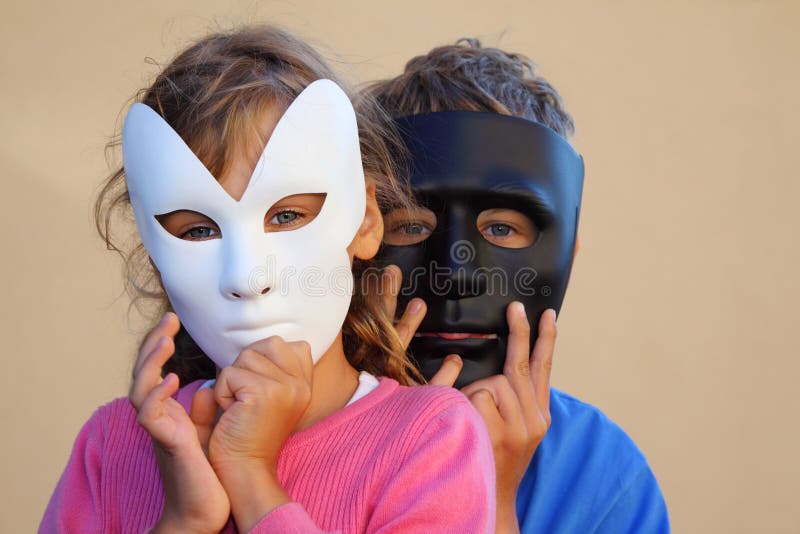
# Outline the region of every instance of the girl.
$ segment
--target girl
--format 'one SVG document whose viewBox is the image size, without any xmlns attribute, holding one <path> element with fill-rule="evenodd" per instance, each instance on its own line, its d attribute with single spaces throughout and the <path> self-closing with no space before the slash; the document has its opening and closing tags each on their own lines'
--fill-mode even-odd
<svg viewBox="0 0 800 534">
<path fill-rule="evenodd" d="M 393 177 L 388 139 L 375 112 L 360 113 L 357 131 L 352 109 L 323 60 L 305 44 L 278 29 L 261 27 L 208 36 L 178 55 L 127 114 L 122 137 L 124 168 L 112 175 L 98 199 L 98 227 L 111 247 L 113 213 L 132 208 L 143 244 L 126 257 L 133 288 L 163 301 L 167 312 L 141 345 L 129 398 L 116 400 L 98 410 L 81 430 L 68 465 L 46 509 L 41 532 L 172 532 L 321 532 L 492 532 L 494 517 L 494 465 L 485 428 L 465 397 L 451 388 L 408 387 L 416 376 L 379 300 L 360 287 L 383 234 L 381 210 L 404 204 L 404 191 Z M 152 268 L 150 277 L 135 267 L 142 258 Z"/>
</svg>

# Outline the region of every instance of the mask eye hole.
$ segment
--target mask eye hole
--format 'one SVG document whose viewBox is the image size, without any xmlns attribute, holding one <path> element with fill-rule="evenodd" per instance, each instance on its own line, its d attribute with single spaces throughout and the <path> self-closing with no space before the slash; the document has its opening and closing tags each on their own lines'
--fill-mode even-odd
<svg viewBox="0 0 800 534">
<path fill-rule="evenodd" d="M 326 193 L 307 193 L 287 196 L 275 203 L 267 212 L 264 219 L 264 232 L 278 232 L 295 230 L 308 224 L 319 215 L 326 199 Z"/>
<path fill-rule="evenodd" d="M 485 209 L 478 215 L 476 223 L 478 229 L 485 240 L 495 245 L 506 248 L 524 248 L 533 245 L 538 238 L 539 230 L 532 220 L 526 215 L 517 210 L 504 208 Z"/>
<path fill-rule="evenodd" d="M 412 209 L 396 209 L 384 215 L 384 242 L 389 245 L 404 246 L 416 244 L 426 240 L 436 228 L 437 222 L 437 216 L 430 210 L 423 207 Z"/>
<path fill-rule="evenodd" d="M 217 223 L 207 216 L 201 213 L 190 210 L 177 210 L 169 213 L 154 216 L 156 219 L 167 232 L 180 239 L 190 241 L 203 241 L 211 239 L 216 239 L 221 237 L 221 232 Z"/>
</svg>

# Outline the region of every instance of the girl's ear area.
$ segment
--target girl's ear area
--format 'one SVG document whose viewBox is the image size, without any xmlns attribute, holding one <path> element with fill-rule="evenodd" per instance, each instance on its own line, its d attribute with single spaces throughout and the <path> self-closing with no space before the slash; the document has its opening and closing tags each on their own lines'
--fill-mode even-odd
<svg viewBox="0 0 800 534">
<path fill-rule="evenodd" d="M 370 177 L 365 177 L 366 197 L 366 208 L 363 221 L 353 240 L 348 248 L 349 255 L 364 260 L 373 258 L 377 253 L 383 238 L 384 228 L 382 215 L 376 197 L 376 190 L 375 181 Z"/>
</svg>

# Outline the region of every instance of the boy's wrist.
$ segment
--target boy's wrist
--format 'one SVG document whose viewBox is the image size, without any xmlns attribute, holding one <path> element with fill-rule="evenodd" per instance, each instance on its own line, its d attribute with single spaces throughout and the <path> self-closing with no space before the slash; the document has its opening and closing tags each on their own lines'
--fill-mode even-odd
<svg viewBox="0 0 800 534">
<path fill-rule="evenodd" d="M 498 534 L 518 534 L 520 531 L 518 521 L 516 514 L 516 505 L 515 500 L 502 499 L 498 499 L 497 503 L 496 518 L 496 528 L 495 532 Z"/>
</svg>

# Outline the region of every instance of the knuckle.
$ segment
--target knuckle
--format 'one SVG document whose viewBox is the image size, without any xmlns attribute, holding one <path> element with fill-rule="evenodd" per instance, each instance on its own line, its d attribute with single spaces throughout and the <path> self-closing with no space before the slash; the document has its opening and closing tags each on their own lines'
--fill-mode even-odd
<svg viewBox="0 0 800 534">
<path fill-rule="evenodd" d="M 232 367 L 223 367 L 219 372 L 217 376 L 217 385 L 222 383 L 226 383 L 229 379 L 229 374 L 230 376 Z M 219 388 L 215 388 L 215 390 Z"/>
<path fill-rule="evenodd" d="M 511 389 L 511 384 L 507 376 L 502 374 L 500 375 L 495 375 L 489 378 L 489 383 L 493 387 L 497 389 Z"/>
<path fill-rule="evenodd" d="M 521 451 L 525 449 L 528 445 L 529 435 L 525 432 L 512 432 L 506 436 L 506 441 L 510 448 L 516 451 Z"/>
<path fill-rule="evenodd" d="M 276 350 L 278 346 L 283 342 L 280 336 L 275 335 L 267 338 L 263 341 L 263 345 L 264 349 L 268 351 L 272 351 Z"/>
<path fill-rule="evenodd" d="M 529 377 L 531 373 L 529 360 L 526 358 L 516 364 L 515 370 L 518 375 Z"/>
<path fill-rule="evenodd" d="M 250 348 L 245 348 L 240 354 L 237 358 L 237 361 L 240 361 L 240 363 L 249 363 L 254 362 L 263 357 L 260 353 Z"/>
</svg>

